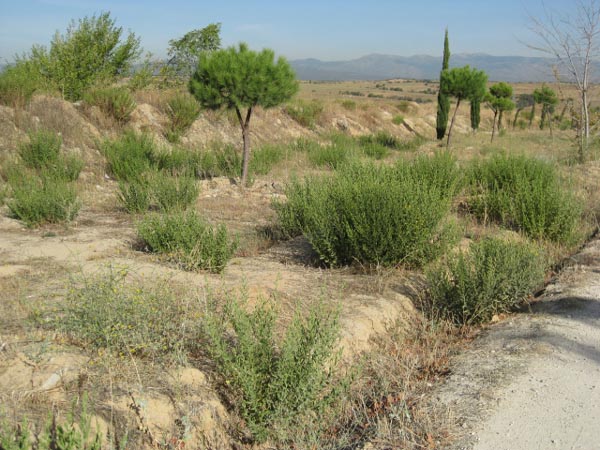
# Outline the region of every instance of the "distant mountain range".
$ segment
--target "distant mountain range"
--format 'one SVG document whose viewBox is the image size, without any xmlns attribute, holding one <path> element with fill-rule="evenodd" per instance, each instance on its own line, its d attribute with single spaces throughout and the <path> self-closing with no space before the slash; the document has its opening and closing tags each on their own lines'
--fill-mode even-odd
<svg viewBox="0 0 600 450">
<path fill-rule="evenodd" d="M 357 59 L 346 61 L 323 61 L 316 59 L 305 59 L 289 61 L 300 79 L 320 81 L 331 80 L 379 80 L 397 78 L 422 79 L 438 79 L 443 58 L 425 55 L 417 55 L 408 57 L 379 54 L 371 54 Z M 450 60 L 450 67 L 458 67 L 469 65 L 485 71 L 491 81 L 526 82 L 554 81 L 551 66 L 555 60 L 548 58 L 512 56 L 496 56 L 477 53 L 475 54 L 452 54 Z"/>
</svg>

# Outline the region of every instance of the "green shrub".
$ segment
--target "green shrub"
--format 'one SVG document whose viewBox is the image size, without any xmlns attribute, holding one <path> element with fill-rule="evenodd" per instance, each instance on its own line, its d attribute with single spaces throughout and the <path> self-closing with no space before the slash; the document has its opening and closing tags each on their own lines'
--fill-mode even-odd
<svg viewBox="0 0 600 450">
<path fill-rule="evenodd" d="M 60 155 L 60 151 L 62 144 L 62 140 L 60 136 L 53 132 L 48 130 L 41 130 L 29 133 L 29 142 L 20 145 L 18 151 L 20 157 L 26 166 L 30 168 L 37 169 L 47 168 L 57 164 Z"/>
<path fill-rule="evenodd" d="M 176 147 L 168 151 L 163 150 L 155 153 L 153 158 L 159 170 L 163 170 L 175 176 L 181 176 L 183 175 L 201 177 L 203 170 L 202 159 L 200 154 L 201 153 L 184 148 Z"/>
<path fill-rule="evenodd" d="M 311 148 L 308 154 L 308 158 L 312 165 L 319 167 L 327 167 L 331 169 L 336 169 L 340 167 L 348 161 L 352 155 L 346 148 L 333 144 L 327 145 L 319 145 Z"/>
<path fill-rule="evenodd" d="M 392 118 L 392 123 L 394 123 L 396 125 L 402 125 L 404 122 L 404 116 L 400 115 L 397 115 Z"/>
<path fill-rule="evenodd" d="M 285 148 L 279 145 L 265 145 L 253 151 L 251 159 L 249 163 L 249 173 L 255 175 L 265 175 L 269 173 L 275 165 L 285 158 Z"/>
<path fill-rule="evenodd" d="M 212 151 L 214 159 L 215 175 L 218 176 L 237 177 L 240 175 L 242 166 L 242 158 L 240 152 L 237 151 L 234 146 L 229 144 L 212 147 Z"/>
<path fill-rule="evenodd" d="M 72 220 L 78 213 L 80 206 L 75 189 L 72 185 L 64 180 L 56 178 L 51 174 L 43 173 L 41 176 L 30 174 L 23 170 L 18 174 L 18 169 L 10 175 L 8 180 L 12 193 L 12 197 L 7 203 L 12 216 L 22 221 L 28 226 L 35 226 L 45 223 L 58 223 Z"/>
<path fill-rule="evenodd" d="M 87 104 L 97 107 L 108 116 L 114 118 L 118 123 L 123 124 L 129 121 L 130 117 L 136 106 L 136 104 L 128 89 L 121 87 L 107 87 L 103 88 L 93 89 L 85 93 L 84 100 Z"/>
<path fill-rule="evenodd" d="M 540 251 L 536 246 L 522 242 L 512 242 L 499 239 L 488 238 L 471 245 L 470 250 L 451 255 L 442 263 L 429 270 L 427 274 L 434 313 L 450 319 L 459 324 L 471 324 L 489 321 L 496 314 L 511 311 L 526 299 L 536 287 L 541 287 L 545 274 L 544 259 Z"/>
<path fill-rule="evenodd" d="M 410 108 L 410 104 L 408 101 L 404 100 L 402 101 L 400 101 L 396 106 L 397 109 L 402 112 L 406 113 L 408 112 Z"/>
<path fill-rule="evenodd" d="M 167 114 L 170 120 L 168 132 L 166 135 L 169 141 L 173 142 L 177 142 L 180 136 L 187 131 L 198 117 L 200 113 L 200 106 L 194 97 L 189 94 L 178 94 L 170 99 L 167 104 Z"/>
<path fill-rule="evenodd" d="M 284 234 L 293 235 L 301 229 L 323 262 L 331 266 L 347 265 L 356 262 L 363 265 L 395 266 L 400 264 L 419 266 L 434 258 L 444 250 L 449 242 L 449 228 L 443 221 L 450 208 L 449 196 L 425 177 L 419 179 L 411 171 L 411 166 L 380 167 L 370 164 L 365 165 L 347 164 L 332 176 L 294 181 L 286 189 L 288 201 L 284 204 L 275 204 Z"/>
<path fill-rule="evenodd" d="M 54 410 L 43 426 L 36 432 L 25 419 L 13 426 L 4 421 L 0 422 L 0 450 L 27 450 L 31 449 L 42 450 L 102 450 L 102 438 L 98 431 L 92 432 L 91 416 L 87 411 L 87 400 L 84 394 L 79 421 L 75 421 L 74 412 L 69 414 L 67 423 L 59 423 Z"/>
<path fill-rule="evenodd" d="M 19 155 L 24 164 L 31 169 L 42 170 L 52 178 L 61 179 L 68 181 L 76 181 L 85 163 L 78 157 L 73 155 L 65 156 L 61 154 L 62 140 L 60 136 L 53 132 L 45 130 L 41 130 L 29 133 L 29 142 L 19 145 Z"/>
<path fill-rule="evenodd" d="M 187 176 L 181 176 L 175 177 L 160 173 L 155 173 L 150 180 L 150 187 L 153 199 L 155 200 L 160 210 L 167 212 L 175 210 L 184 210 L 194 204 L 199 194 L 199 187 L 194 178 Z"/>
<path fill-rule="evenodd" d="M 195 211 L 178 212 L 160 215 L 152 214 L 146 217 L 139 223 L 137 228 L 139 237 L 146 243 L 151 251 L 164 255 L 167 259 L 176 263 L 186 270 L 193 271 L 199 269 L 204 269 L 218 274 L 224 269 L 227 262 L 232 256 L 237 246 L 237 241 L 231 239 L 224 224 L 214 228 L 206 223 Z"/>
<path fill-rule="evenodd" d="M 106 140 L 103 144 L 103 152 L 107 160 L 107 168 L 110 174 L 121 181 L 133 181 L 154 166 L 154 156 L 156 152 L 156 147 L 151 136 L 128 131 L 119 138 L 113 141 Z"/>
<path fill-rule="evenodd" d="M 23 108 L 29 101 L 34 93 L 52 89 L 51 85 L 43 76 L 38 66 L 32 62 L 19 58 L 15 64 L 5 68 L 0 74 L 0 103 L 12 107 Z"/>
<path fill-rule="evenodd" d="M 369 143 L 362 146 L 362 150 L 365 155 L 376 160 L 380 160 L 384 158 L 389 155 L 389 148 L 380 144 L 376 143 Z"/>
<path fill-rule="evenodd" d="M 482 220 L 492 220 L 508 228 L 520 231 L 535 239 L 546 239 L 568 245 L 578 239 L 578 231 L 583 209 L 581 200 L 562 184 L 557 172 L 552 164 L 544 161 L 521 156 L 497 155 L 486 161 L 476 161 L 473 165 L 471 181 L 473 186 L 474 194 L 469 202 L 474 214 Z"/>
<path fill-rule="evenodd" d="M 294 120 L 301 125 L 312 129 L 315 127 L 323 112 L 324 107 L 322 103 L 315 100 L 308 102 L 301 100 L 299 100 L 294 103 L 289 104 L 285 106 L 285 112 Z"/>
<path fill-rule="evenodd" d="M 352 100 L 343 100 L 341 104 L 341 105 L 344 109 L 352 111 L 356 110 L 356 102 Z"/>
<path fill-rule="evenodd" d="M 209 350 L 229 388 L 239 396 L 239 412 L 257 441 L 262 442 L 276 434 L 278 430 L 284 429 L 293 435 L 290 431 L 303 415 L 308 415 L 318 420 L 319 415 L 338 400 L 343 391 L 332 375 L 331 368 L 336 367 L 335 345 L 339 334 L 339 327 L 336 314 L 319 305 L 310 309 L 306 317 L 296 314 L 286 330 L 282 342 L 275 333 L 276 311 L 263 301 L 250 311 L 247 302 L 229 298 L 222 312 L 216 312 L 214 306 L 207 317 L 205 328 L 209 343 Z"/>
<path fill-rule="evenodd" d="M 127 355 L 131 354 L 151 358 L 184 358 L 185 349 L 191 344 L 198 330 L 193 318 L 199 314 L 199 310 L 193 311 L 193 302 L 179 301 L 166 284 L 149 287 L 145 284 L 126 281 L 127 270 L 111 268 L 107 273 L 84 278 L 68 291 L 64 313 L 56 321 L 56 326 L 70 337 L 72 341 L 87 348 L 104 349 Z"/>
<path fill-rule="evenodd" d="M 149 209 L 151 202 L 150 184 L 144 177 L 140 177 L 128 183 L 121 181 L 119 183 L 119 189 L 118 198 L 128 212 L 134 214 L 143 212 Z"/>
<path fill-rule="evenodd" d="M 416 158 L 407 166 L 403 172 L 405 175 L 410 177 L 417 183 L 422 183 L 435 188 L 439 191 L 441 195 L 450 201 L 457 195 L 463 186 L 465 181 L 462 171 L 458 165 L 455 157 L 449 151 L 439 151 L 430 156 L 421 155 Z M 404 164 L 400 161 L 399 166 Z"/>
</svg>

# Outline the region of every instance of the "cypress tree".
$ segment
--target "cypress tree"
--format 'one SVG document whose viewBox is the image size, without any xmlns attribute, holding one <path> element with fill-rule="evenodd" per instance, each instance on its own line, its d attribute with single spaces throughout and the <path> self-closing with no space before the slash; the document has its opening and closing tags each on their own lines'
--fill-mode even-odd
<svg viewBox="0 0 600 450">
<path fill-rule="evenodd" d="M 446 132 L 450 107 L 450 99 L 447 93 L 446 88 L 443 83 L 444 77 L 441 76 L 443 72 L 449 69 L 449 65 L 450 53 L 448 35 L 448 31 L 446 28 L 445 33 L 443 59 L 442 71 L 440 75 L 440 85 L 438 95 L 438 103 L 436 125 L 437 140 L 443 139 Z"/>
<path fill-rule="evenodd" d="M 470 116 L 471 126 L 474 131 L 478 130 L 480 123 L 480 112 L 481 100 L 478 98 L 474 99 L 471 99 L 470 106 Z"/>
</svg>

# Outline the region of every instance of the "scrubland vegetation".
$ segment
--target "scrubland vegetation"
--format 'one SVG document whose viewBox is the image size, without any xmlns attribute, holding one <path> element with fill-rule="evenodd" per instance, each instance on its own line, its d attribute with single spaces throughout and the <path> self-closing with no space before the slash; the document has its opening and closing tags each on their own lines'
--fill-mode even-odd
<svg viewBox="0 0 600 450">
<path fill-rule="evenodd" d="M 196 367 L 209 374 L 211 388 L 232 416 L 226 426 L 228 443 L 244 449 L 263 442 L 275 448 L 354 448 L 372 440 L 392 448 L 420 448 L 448 438 L 442 417 L 431 417 L 421 399 L 431 383 L 447 370 L 448 358 L 460 336 L 500 315 L 514 312 L 543 285 L 548 270 L 580 246 L 595 229 L 600 203 L 584 192 L 592 185 L 573 145 L 575 117 L 554 114 L 558 102 L 546 86 L 517 104 L 511 127 L 512 87 L 501 84 L 486 93 L 485 73 L 467 68 L 442 73 L 440 91 L 455 99 L 489 106 L 493 114 L 480 127 L 480 118 L 469 121 L 474 131 L 452 136 L 438 125 L 438 138 L 448 136 L 447 146 L 436 142 L 432 123 L 428 134 L 406 128 L 422 106 L 392 97 L 382 99 L 346 89 L 339 93 L 353 100 L 303 98 L 284 59 L 274 62 L 272 52 L 254 53 L 245 46 L 221 50 L 217 24 L 193 32 L 206 37 L 207 48 L 194 48 L 193 34 L 170 43 L 178 64 L 145 74 L 128 72 L 141 49 L 133 33 L 120 42 L 121 31 L 107 13 L 75 23 L 47 49 L 38 46 L 0 74 L 0 102 L 24 113 L 35 94 L 54 95 L 95 108 L 114 122 L 87 150 L 101 161 L 93 168 L 81 154 L 65 150 L 62 135 L 38 125 L 29 127 L 27 137 L 2 159 L 0 198 L 4 213 L 37 232 L 75 229 L 78 212 L 93 209 L 118 217 L 135 235 L 126 251 L 193 281 L 218 274 L 226 280 L 230 266 L 241 263 L 240 249 L 248 244 L 234 226 L 201 207 L 202 187 L 219 178 L 230 179 L 235 193 L 250 203 L 248 192 L 266 187 L 280 192 L 255 216 L 267 217 L 268 247 L 306 242 L 316 258 L 302 270 L 364 277 L 374 284 L 407 276 L 420 287 L 412 299 L 419 308 L 406 324 L 390 323 L 386 334 L 374 336 L 368 351 L 342 358 L 344 299 L 336 303 L 326 291 L 306 309 L 300 292 L 286 320 L 280 319 L 280 298 L 254 296 L 242 287 L 193 294 L 170 279 L 138 284 L 127 271 L 112 267 L 97 274 L 82 273 L 69 279 L 50 302 L 25 306 L 28 332 L 41 334 L 50 345 L 70 345 L 89 355 L 88 370 L 113 379 L 114 366 L 131 368 L 142 391 L 142 368 L 162 374 L 178 366 Z M 128 389 L 137 426 L 113 415 L 105 428 L 95 429 L 89 415 L 108 417 L 99 398 L 107 390 L 92 392 L 82 408 L 87 374 L 67 393 L 76 399 L 78 409 L 66 422 L 57 410 L 31 424 L 22 416 L 0 409 L 0 448 L 41 448 L 184 448 L 189 428 L 187 412 L 176 410 L 178 428 L 156 437 L 146 426 L 142 409 Z M 243 130 L 244 154 L 228 142 L 206 142 L 195 148 L 187 138 L 196 120 L 220 113 Z M 278 106 L 277 120 L 292 120 L 304 137 L 249 145 L 251 112 Z M 206 81 L 224 69 L 245 73 L 247 69 L 276 77 L 278 88 L 258 95 L 261 77 L 252 82 L 249 94 L 238 84 L 240 100 L 218 97 L 224 90 Z M 112 36 L 113 50 L 88 48 L 81 60 L 95 62 L 91 73 L 70 65 L 62 56 L 88 37 L 91 29 Z M 132 118 L 142 96 L 158 98 L 167 119 L 158 131 L 134 129 Z M 329 126 L 332 115 L 375 121 L 380 100 L 386 100 L 386 128 L 350 133 L 349 126 Z M 80 198 L 93 198 L 100 182 L 110 185 L 111 206 L 88 205 Z M 372 86 L 378 92 L 408 90 L 389 83 Z M 201 57 L 206 73 L 188 72 Z M 231 200 L 220 194 L 216 201 L 224 211 Z M 437 117 L 449 117 L 447 97 Z M 535 104 L 542 104 L 542 118 L 535 118 Z M 192 75 L 191 94 L 184 84 Z M 169 387 L 172 399 L 182 394 Z M 541 130 L 528 130 L 534 122 Z"/>
</svg>

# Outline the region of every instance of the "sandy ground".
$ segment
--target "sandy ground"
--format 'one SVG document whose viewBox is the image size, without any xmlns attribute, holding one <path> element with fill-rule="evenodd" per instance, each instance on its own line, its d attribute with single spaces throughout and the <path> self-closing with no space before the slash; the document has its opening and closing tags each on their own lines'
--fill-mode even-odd
<svg viewBox="0 0 600 450">
<path fill-rule="evenodd" d="M 600 239 L 590 242 L 575 258 L 573 262 L 532 306 L 529 312 L 490 327 L 470 350 L 455 360 L 453 374 L 437 394 L 437 399 L 445 401 L 460 419 L 462 438 L 451 448 L 482 450 L 543 450 L 547 449 L 584 450 L 600 450 L 600 301 Z"/>
</svg>

